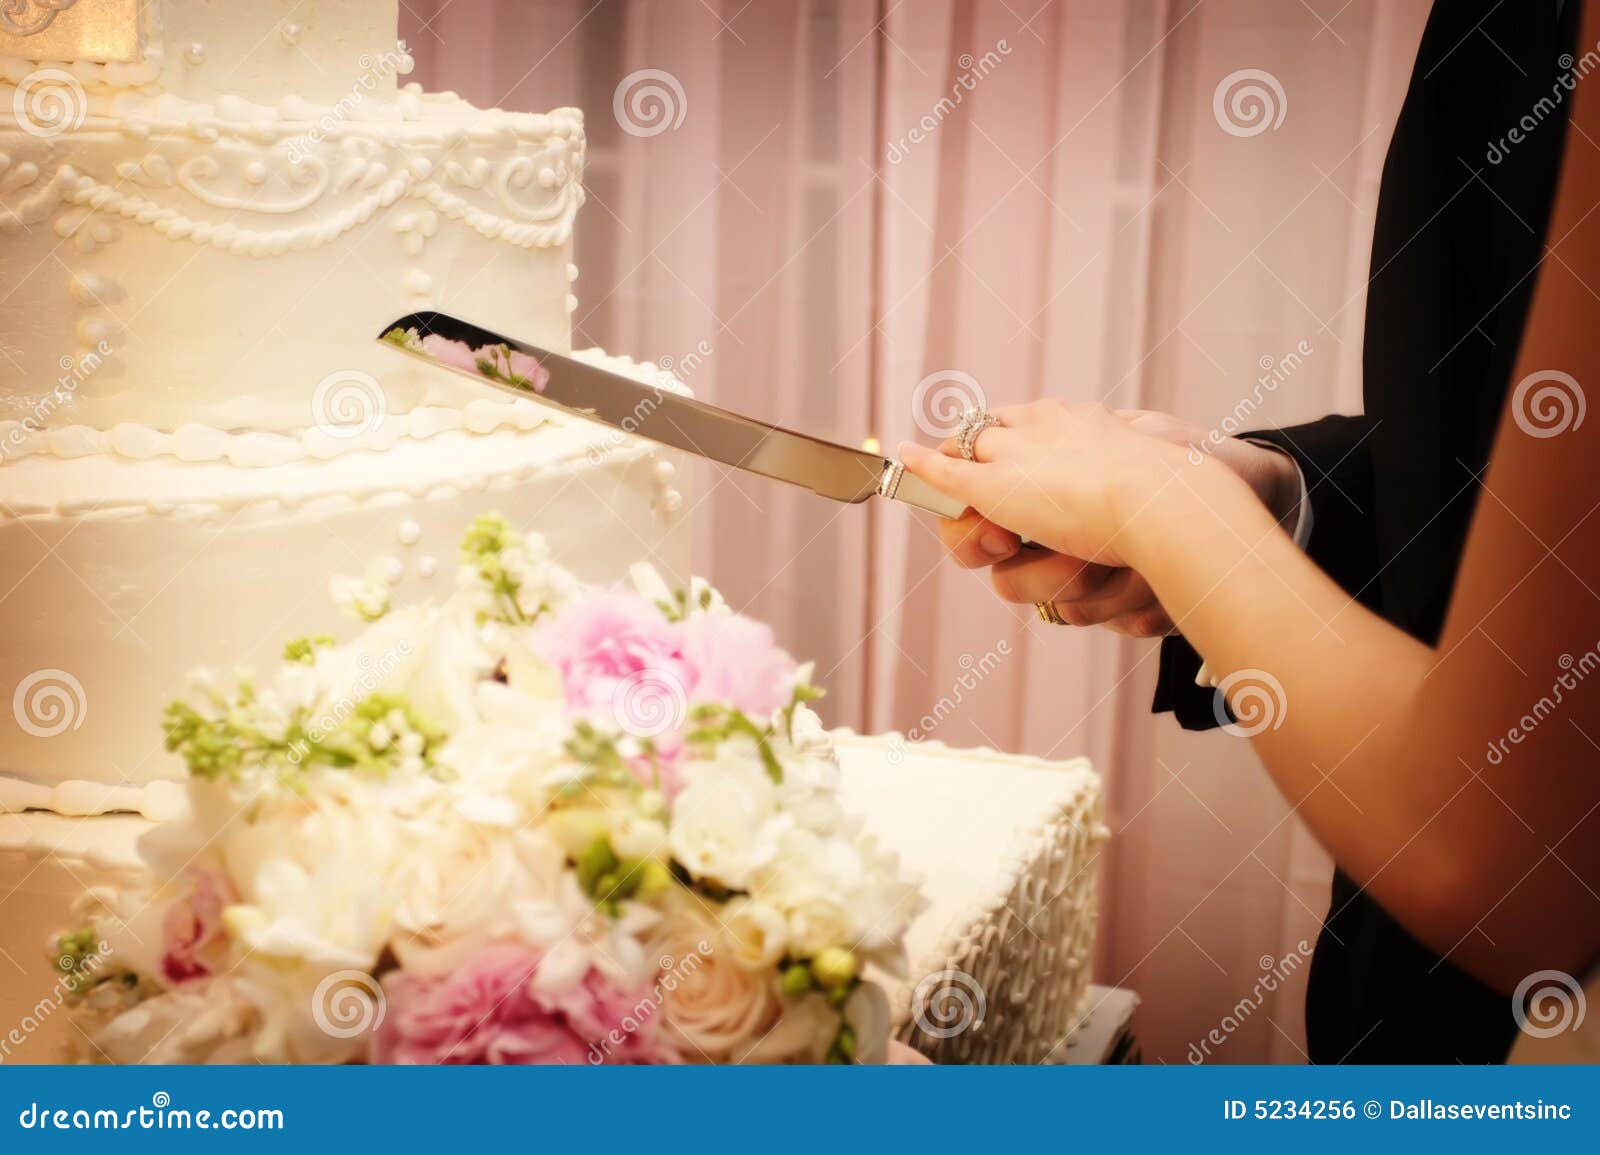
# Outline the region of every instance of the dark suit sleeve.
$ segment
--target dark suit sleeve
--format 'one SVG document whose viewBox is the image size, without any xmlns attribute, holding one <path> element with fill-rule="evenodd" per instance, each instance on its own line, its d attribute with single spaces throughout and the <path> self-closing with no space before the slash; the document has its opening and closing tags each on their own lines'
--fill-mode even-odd
<svg viewBox="0 0 1600 1155">
<path fill-rule="evenodd" d="M 1351 595 L 1366 600 L 1374 594 L 1377 569 L 1372 517 L 1373 490 L 1368 440 L 1375 426 L 1367 417 L 1333 416 L 1304 425 L 1244 434 L 1247 438 L 1272 444 L 1293 456 L 1304 474 L 1314 519 L 1307 554 Z M 1210 729 L 1220 724 L 1214 709 L 1215 690 L 1194 685 L 1202 659 L 1181 635 L 1172 635 L 1163 641 L 1153 712 L 1172 712 L 1185 729 Z"/>
</svg>

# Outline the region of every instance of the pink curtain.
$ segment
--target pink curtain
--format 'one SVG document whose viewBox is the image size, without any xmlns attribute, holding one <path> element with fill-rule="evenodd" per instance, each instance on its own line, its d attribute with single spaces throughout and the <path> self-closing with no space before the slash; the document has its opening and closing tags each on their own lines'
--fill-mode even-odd
<svg viewBox="0 0 1600 1155">
<path fill-rule="evenodd" d="M 1216 428 L 1248 397 L 1262 398 L 1249 424 L 1276 424 L 1358 407 L 1361 324 L 1372 211 L 1381 164 L 1429 3 L 1423 0 L 1282 3 L 1275 0 L 918 0 L 917 4 L 836 0 L 405 0 L 401 20 L 425 87 L 455 89 L 476 103 L 535 110 L 571 103 L 588 113 L 589 197 L 579 228 L 577 342 L 674 364 L 701 396 L 844 441 L 931 439 L 947 416 L 938 399 L 975 394 L 993 405 L 1048 395 L 1171 411 Z M 1049 627 L 992 597 L 984 579 L 946 566 L 927 521 L 898 508 L 843 507 L 707 466 L 694 492 L 696 564 L 742 608 L 774 624 L 794 652 L 817 659 L 829 722 L 1057 757 L 1088 754 L 1106 778 L 1114 836 L 1108 850 L 1098 980 L 1139 990 L 1146 1054 L 1169 1061 L 1300 1061 L 1303 957 L 1326 901 L 1328 865 L 1237 739 L 1185 733 L 1148 715 L 1155 646 Z M 1291 981 L 1261 997 L 1263 975 L 1285 970 Z"/>
</svg>

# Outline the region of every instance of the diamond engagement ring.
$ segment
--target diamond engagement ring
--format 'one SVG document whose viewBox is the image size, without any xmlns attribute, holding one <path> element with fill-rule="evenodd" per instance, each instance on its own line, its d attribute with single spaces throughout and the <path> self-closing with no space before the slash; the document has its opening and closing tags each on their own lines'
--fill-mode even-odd
<svg viewBox="0 0 1600 1155">
<path fill-rule="evenodd" d="M 985 410 L 970 406 L 964 413 L 956 435 L 957 446 L 961 456 L 968 461 L 975 461 L 975 441 L 984 428 L 999 424 L 999 419 Z"/>
</svg>

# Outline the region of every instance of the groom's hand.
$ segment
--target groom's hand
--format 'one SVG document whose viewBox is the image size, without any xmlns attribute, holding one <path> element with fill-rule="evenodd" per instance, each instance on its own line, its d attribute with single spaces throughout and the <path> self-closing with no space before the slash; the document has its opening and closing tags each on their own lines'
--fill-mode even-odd
<svg viewBox="0 0 1600 1155">
<path fill-rule="evenodd" d="M 1024 549 L 1018 537 L 969 510 L 961 518 L 939 522 L 939 534 L 955 561 L 969 569 L 990 568 L 993 587 L 1004 600 L 1025 605 L 1053 600 L 1062 619 L 1074 626 L 1100 625 L 1133 637 L 1157 637 L 1172 631 L 1171 621 L 1142 577 L 1131 569 L 1102 565 L 1046 550 Z"/>
</svg>

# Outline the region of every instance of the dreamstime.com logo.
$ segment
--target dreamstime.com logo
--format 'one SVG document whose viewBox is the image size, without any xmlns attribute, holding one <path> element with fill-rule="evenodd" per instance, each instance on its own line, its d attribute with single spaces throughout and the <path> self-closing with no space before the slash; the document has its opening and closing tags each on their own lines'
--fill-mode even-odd
<svg viewBox="0 0 1600 1155">
<path fill-rule="evenodd" d="M 1312 954 L 1312 944 L 1302 938 L 1283 958 L 1274 958 L 1271 954 L 1261 956 L 1258 963 L 1261 973 L 1250 989 L 1198 1043 L 1191 1043 L 1186 1056 L 1191 1065 L 1199 1065 L 1205 1061 L 1251 1018 L 1266 1003 L 1268 998 L 1309 962 Z"/>
<path fill-rule="evenodd" d="M 926 376 L 915 386 L 912 396 L 913 419 L 918 429 L 929 436 L 942 439 L 956 434 L 968 409 L 986 410 L 986 395 L 978 381 L 971 375 L 956 369 L 938 370 Z"/>
<path fill-rule="evenodd" d="M 613 110 L 616 121 L 626 134 L 643 138 L 653 137 L 668 131 L 674 131 L 684 123 L 687 111 L 687 98 L 683 86 L 673 74 L 660 69 L 640 69 L 625 76 L 614 91 Z"/>
<path fill-rule="evenodd" d="M 314 427 L 329 436 L 341 440 L 354 439 L 373 431 L 382 425 L 387 416 L 387 398 L 380 384 L 372 375 L 358 370 L 347 369 L 336 371 L 323 378 L 315 388 L 311 406 Z"/>
<path fill-rule="evenodd" d="M 49 138 L 81 128 L 87 114 L 87 97 L 81 83 L 69 73 L 61 69 L 45 68 L 31 72 L 17 85 L 12 98 L 13 113 L 18 127 L 26 134 L 42 138 Z"/>
<path fill-rule="evenodd" d="M 896 735 L 891 742 L 886 760 L 892 765 L 898 765 L 904 761 L 910 744 L 927 739 L 945 721 L 958 712 L 968 694 L 976 690 L 980 684 L 993 674 L 1013 652 L 1008 639 L 1000 639 L 993 648 L 976 658 L 970 653 L 961 654 L 957 663 L 962 672 L 957 676 L 949 692 L 939 698 L 903 736 Z"/>
<path fill-rule="evenodd" d="M 1286 93 L 1280 81 L 1271 73 L 1257 69 L 1241 69 L 1227 75 L 1216 87 L 1213 98 L 1213 111 L 1217 124 L 1229 135 L 1244 138 L 1257 136 L 1280 127 L 1286 118 L 1288 102 Z"/>
<path fill-rule="evenodd" d="M 897 165 L 904 161 L 914 147 L 930 137 L 963 102 L 967 93 L 975 91 L 979 82 L 996 70 L 1012 52 L 1007 40 L 1001 37 L 994 46 L 978 58 L 971 53 L 961 53 L 956 62 L 962 72 L 952 84 L 948 93 L 941 96 L 929 112 L 925 114 L 907 132 L 889 143 L 885 158 L 891 165 Z"/>
<path fill-rule="evenodd" d="M 1315 351 L 1310 342 L 1303 339 L 1289 352 L 1278 358 L 1264 353 L 1258 363 L 1262 371 L 1250 395 L 1240 398 L 1230 413 L 1200 441 L 1192 446 L 1188 455 L 1191 463 L 1198 466 L 1219 446 L 1251 425 L 1253 417 L 1268 397 L 1301 368 L 1305 361 Z"/>
<path fill-rule="evenodd" d="M 627 436 L 635 433 L 662 404 L 664 390 L 660 384 L 651 385 L 652 395 L 641 398 L 616 426 L 610 427 L 604 439 L 591 445 L 586 453 L 591 464 L 598 464 L 626 443 Z M 658 360 L 657 365 L 661 373 L 673 376 L 685 383 L 702 367 L 715 350 L 710 343 L 702 338 L 691 351 L 679 357 L 664 355 Z"/>
<path fill-rule="evenodd" d="M 687 691 L 681 679 L 668 670 L 642 669 L 630 674 L 617 683 L 612 693 L 611 708 L 614 719 L 623 732 L 639 738 L 654 738 L 681 727 L 687 717 L 688 707 Z"/>
<path fill-rule="evenodd" d="M 81 727 L 86 718 L 88 705 L 84 687 L 74 675 L 62 669 L 46 668 L 29 673 L 16 687 L 12 701 L 13 715 L 19 727 L 28 734 L 40 738 L 50 738 Z"/>
<path fill-rule="evenodd" d="M 947 1039 L 981 1027 L 986 1017 L 986 996 L 981 984 L 972 976 L 962 971 L 951 969 L 928 974 L 918 983 L 913 993 L 911 1003 L 913 1019 L 918 1029 L 932 1038 Z"/>
<path fill-rule="evenodd" d="M 1524 1033 L 1536 1038 L 1550 1038 L 1581 1027 L 1586 1015 L 1586 999 L 1581 986 L 1573 976 L 1558 970 L 1542 970 L 1530 974 L 1519 983 L 1512 995 L 1512 1012 L 1517 1025 Z"/>
<path fill-rule="evenodd" d="M 1213 704 L 1214 716 L 1223 730 L 1236 736 L 1250 738 L 1281 727 L 1287 716 L 1287 699 L 1282 684 L 1271 674 L 1263 670 L 1248 668 L 1227 675 L 1217 684 Z"/>
<path fill-rule="evenodd" d="M 382 1024 L 386 1013 L 386 999 L 379 981 L 365 971 L 348 969 L 330 973 L 319 982 L 312 995 L 312 1017 L 319 1029 L 331 1037 L 339 1039 L 349 1039 L 374 1031 Z"/>
<path fill-rule="evenodd" d="M 1548 439 L 1580 427 L 1586 415 L 1586 397 L 1575 377 L 1557 370 L 1544 370 L 1532 373 L 1523 378 L 1514 389 L 1511 400 L 1512 415 L 1517 427 L 1530 436 L 1540 439 Z"/>
</svg>

